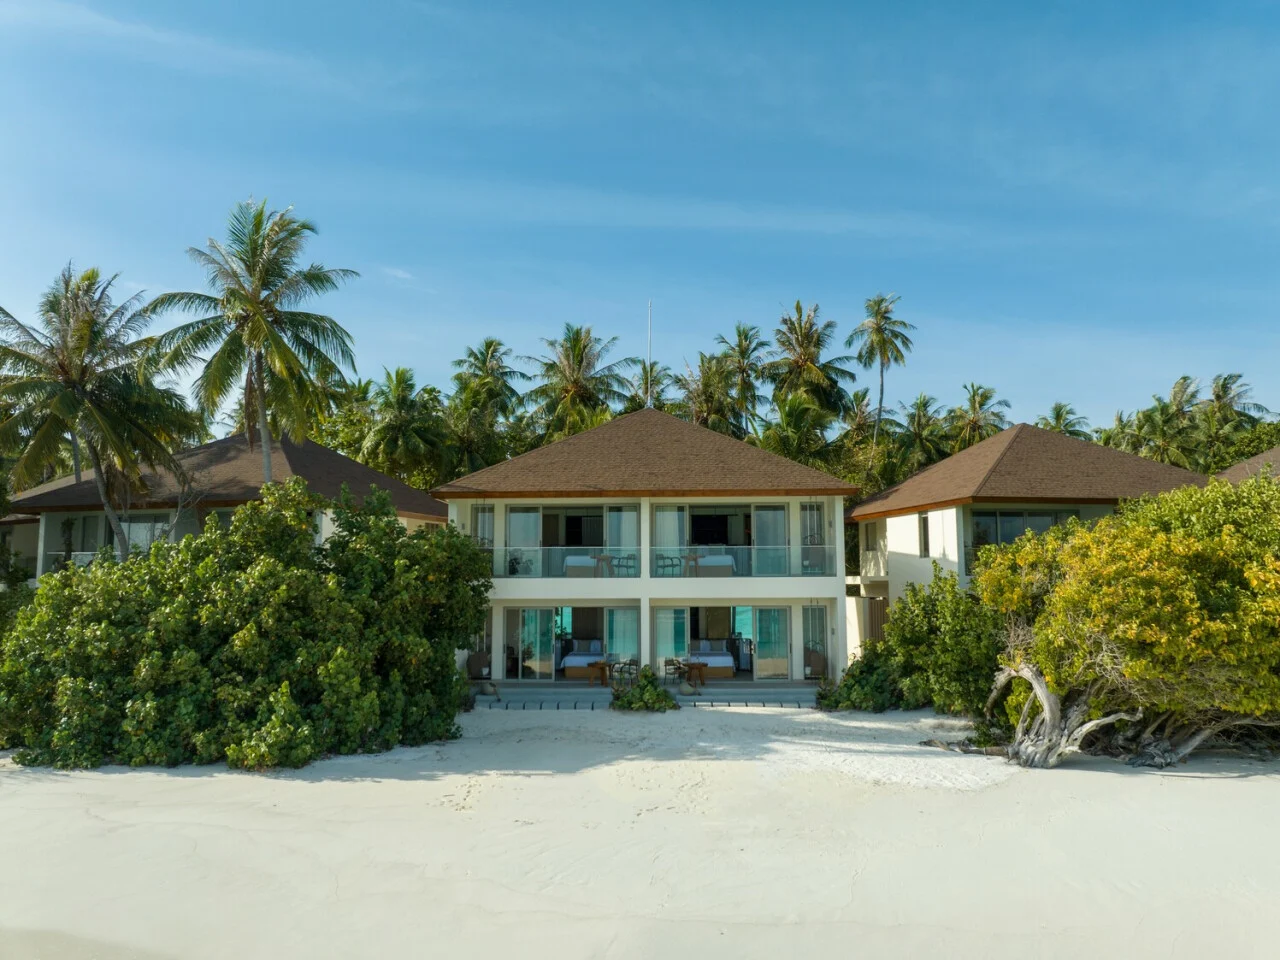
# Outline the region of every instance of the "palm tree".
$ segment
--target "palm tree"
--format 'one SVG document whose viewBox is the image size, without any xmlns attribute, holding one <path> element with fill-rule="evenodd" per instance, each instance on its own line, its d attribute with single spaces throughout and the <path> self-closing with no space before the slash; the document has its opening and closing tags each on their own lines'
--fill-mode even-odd
<svg viewBox="0 0 1280 960">
<path fill-rule="evenodd" d="M 418 391 L 412 370 L 399 366 L 393 371 L 384 370 L 384 380 L 374 387 L 372 394 L 374 422 L 361 447 L 361 461 L 380 467 L 403 479 L 438 462 L 444 446 L 444 440 L 438 391 L 429 387 Z"/>
<path fill-rule="evenodd" d="M 997 434 L 1009 426 L 1009 422 L 1003 411 L 1010 407 L 1010 401 L 1003 399 L 997 400 L 995 389 L 974 382 L 965 386 L 966 397 L 963 404 L 954 408 L 949 414 L 950 424 L 956 451 L 964 449 Z"/>
<path fill-rule="evenodd" d="M 762 366 L 762 378 L 773 384 L 775 404 L 794 393 L 805 393 L 821 408 L 836 415 L 843 413 L 849 401 L 843 384 L 856 381 L 856 375 L 844 365 L 854 360 L 851 356 L 823 357 L 836 334 L 837 325 L 834 321 L 818 322 L 819 306 L 815 303 L 806 313 L 801 302 L 796 301 L 794 315 L 783 315 L 775 332 L 776 349 L 774 359 Z"/>
<path fill-rule="evenodd" d="M 0 402 L 9 412 L 0 426 L 0 448 L 21 443 L 21 452 L 11 470 L 14 482 L 21 486 L 38 480 L 69 443 L 75 479 L 82 480 L 81 457 L 87 455 L 94 473 L 94 481 L 121 560 L 128 557 L 129 543 L 115 505 L 123 493 L 137 482 L 143 466 L 179 471 L 170 450 L 202 428 L 202 421 L 187 408 L 180 392 L 152 379 L 155 372 L 148 361 L 155 341 L 139 336 L 149 322 L 139 294 L 116 305 L 111 296 L 116 276 L 104 280 L 95 268 L 77 275 L 69 263 L 41 300 L 38 326 L 27 326 L 0 308 Z"/>
<path fill-rule="evenodd" d="M 769 350 L 768 342 L 757 326 L 739 323 L 735 327 L 734 339 L 730 341 L 722 335 L 717 336 L 716 343 L 723 347 L 723 354 L 732 382 L 733 405 L 739 420 L 739 431 L 744 434 L 756 424 L 759 401 L 758 383 L 761 379 L 763 366 Z"/>
<path fill-rule="evenodd" d="M 935 398 L 921 392 L 910 405 L 900 404 L 902 428 L 898 438 L 905 455 L 905 465 L 909 472 L 914 472 L 947 457 L 949 445 L 947 424 L 942 406 L 938 404 Z"/>
<path fill-rule="evenodd" d="M 500 416 L 510 416 L 519 406 L 522 397 L 513 383 L 530 381 L 529 375 L 511 366 L 509 361 L 513 353 L 499 338 L 485 337 L 477 347 L 467 349 L 463 358 L 453 361 L 453 367 L 459 371 L 453 378 L 457 391 L 464 394 L 472 404 L 493 407 Z"/>
<path fill-rule="evenodd" d="M 226 245 L 209 238 L 206 249 L 189 248 L 189 256 L 206 270 L 211 294 L 190 292 L 163 294 L 146 308 L 152 314 L 174 309 L 201 315 L 158 338 L 164 365 L 180 369 L 201 361 L 203 352 L 212 350 L 193 388 L 198 405 L 217 410 L 235 391 L 240 391 L 246 422 L 256 419 L 262 449 L 264 482 L 271 482 L 271 414 L 294 439 L 302 439 L 329 402 L 326 388 L 340 369 L 354 369 L 351 337 L 333 318 L 299 309 L 316 296 L 336 290 L 342 282 L 358 276 L 355 271 L 300 264 L 305 242 L 318 231 L 313 223 L 293 217 L 291 209 L 267 212 L 266 202 L 237 204 L 230 214 Z"/>
<path fill-rule="evenodd" d="M 1190 420 L 1178 403 L 1156 396 L 1152 406 L 1138 412 L 1134 421 L 1140 444 L 1140 455 L 1159 462 L 1188 468 L 1191 462 L 1192 430 Z"/>
<path fill-rule="evenodd" d="M 875 411 L 870 408 L 869 399 L 869 389 L 860 388 L 851 392 L 848 407 L 842 419 L 845 429 L 844 438 L 848 443 L 858 444 L 868 439 L 868 435 L 873 434 L 878 419 Z"/>
<path fill-rule="evenodd" d="M 758 437 L 752 437 L 749 441 L 767 451 L 809 466 L 820 467 L 830 460 L 832 446 L 827 437 L 827 431 L 834 419 L 833 414 L 820 408 L 804 393 L 795 393 L 785 398 L 777 407 L 777 419 L 765 423 Z"/>
<path fill-rule="evenodd" d="M 1078 415 L 1074 407 L 1067 403 L 1061 402 L 1054 402 L 1049 413 L 1038 418 L 1036 422 L 1037 427 L 1066 435 L 1075 439 L 1088 440 L 1092 439 L 1092 434 L 1089 427 L 1087 418 Z"/>
<path fill-rule="evenodd" d="M 1212 380 L 1210 396 L 1203 402 L 1214 410 L 1220 422 L 1225 423 L 1231 420 L 1242 419 L 1249 425 L 1256 423 L 1260 417 L 1267 416 L 1270 412 L 1264 405 L 1252 401 L 1252 387 L 1243 381 L 1243 375 L 1239 373 L 1218 374 Z"/>
<path fill-rule="evenodd" d="M 1104 446 L 1129 452 L 1136 453 L 1140 445 L 1135 417 L 1120 410 L 1116 412 L 1112 426 L 1095 428 L 1093 432 L 1096 442 Z"/>
<path fill-rule="evenodd" d="M 546 423 L 549 434 L 561 436 L 580 431 L 599 409 L 625 402 L 628 383 L 623 372 L 639 362 L 634 358 L 624 358 L 607 364 L 605 359 L 618 342 L 616 337 L 605 340 L 594 335 L 590 326 L 578 326 L 566 323 L 560 339 L 542 339 L 549 352 L 547 356 L 522 358 L 537 365 L 537 384 L 525 397 L 535 405 L 534 413 Z"/>
<path fill-rule="evenodd" d="M 675 376 L 674 385 L 683 394 L 679 406 L 680 414 L 691 422 L 728 435 L 741 436 L 738 432 L 737 412 L 733 396 L 733 379 L 729 364 L 722 355 L 710 355 L 700 352 L 697 370 L 686 365 L 686 373 Z"/>
<path fill-rule="evenodd" d="M 911 324 L 892 315 L 900 296 L 878 294 L 865 302 L 866 318 L 850 335 L 846 342 L 846 347 L 858 346 L 856 357 L 859 364 L 868 370 L 875 364 L 879 369 L 879 396 L 876 412 L 876 420 L 872 433 L 872 445 L 877 444 L 880 421 L 883 414 L 885 373 L 890 365 L 903 365 L 913 345 L 908 332 L 917 328 Z"/>
<path fill-rule="evenodd" d="M 635 367 L 637 373 L 628 379 L 629 391 L 622 408 L 624 412 L 632 412 L 649 406 L 662 411 L 669 403 L 665 390 L 673 383 L 673 374 L 667 366 L 657 361 L 638 361 Z"/>
<path fill-rule="evenodd" d="M 1200 401 L 1200 388 L 1199 381 L 1187 375 L 1183 375 L 1176 380 L 1171 388 L 1168 400 L 1169 406 L 1177 420 L 1184 423 L 1189 422 Z"/>
<path fill-rule="evenodd" d="M 1189 442 L 1191 467 L 1207 474 L 1212 471 L 1214 465 L 1222 461 L 1227 455 L 1235 438 L 1249 428 L 1249 421 L 1254 419 L 1250 415 L 1237 413 L 1233 407 L 1205 401 L 1197 410 L 1191 424 Z"/>
</svg>

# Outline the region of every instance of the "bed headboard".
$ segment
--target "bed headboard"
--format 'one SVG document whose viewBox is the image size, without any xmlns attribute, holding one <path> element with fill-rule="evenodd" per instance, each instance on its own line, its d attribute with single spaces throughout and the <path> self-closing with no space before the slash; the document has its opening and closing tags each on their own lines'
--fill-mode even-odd
<svg viewBox="0 0 1280 960">
<path fill-rule="evenodd" d="M 604 645 L 602 640 L 598 638 L 575 638 L 573 641 L 573 652 L 580 654 L 589 654 L 604 655 Z"/>
<path fill-rule="evenodd" d="M 728 640 L 723 638 L 695 638 L 690 640 L 690 651 L 695 654 L 704 653 L 724 653 L 728 652 Z"/>
</svg>

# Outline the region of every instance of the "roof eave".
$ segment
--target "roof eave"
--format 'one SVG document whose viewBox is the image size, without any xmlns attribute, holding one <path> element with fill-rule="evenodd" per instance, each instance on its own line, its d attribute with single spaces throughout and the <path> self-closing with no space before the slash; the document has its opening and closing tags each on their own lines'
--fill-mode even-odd
<svg viewBox="0 0 1280 960">
<path fill-rule="evenodd" d="M 438 500 L 553 499 L 610 499 L 644 497 L 649 498 L 700 498 L 768 496 L 773 497 L 851 496 L 857 495 L 857 488 L 850 486 L 837 486 L 807 489 L 787 488 L 753 488 L 713 490 L 699 489 L 548 490 L 531 491 L 519 490 L 496 491 L 454 488 L 438 488 L 430 492 Z"/>
<path fill-rule="evenodd" d="M 927 511 L 971 504 L 1045 504 L 1118 505 L 1124 497 L 1091 498 L 1075 497 L 1006 497 L 973 496 L 877 511 L 873 510 L 860 512 L 856 506 L 846 514 L 846 519 L 852 521 L 872 520 L 914 514 Z"/>
</svg>

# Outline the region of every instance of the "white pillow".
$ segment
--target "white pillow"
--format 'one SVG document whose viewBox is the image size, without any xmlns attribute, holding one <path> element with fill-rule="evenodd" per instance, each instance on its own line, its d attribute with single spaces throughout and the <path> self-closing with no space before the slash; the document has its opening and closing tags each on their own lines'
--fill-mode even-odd
<svg viewBox="0 0 1280 960">
<path fill-rule="evenodd" d="M 600 654 L 602 645 L 600 639 L 593 639 L 590 643 L 590 653 L 595 654 Z"/>
</svg>

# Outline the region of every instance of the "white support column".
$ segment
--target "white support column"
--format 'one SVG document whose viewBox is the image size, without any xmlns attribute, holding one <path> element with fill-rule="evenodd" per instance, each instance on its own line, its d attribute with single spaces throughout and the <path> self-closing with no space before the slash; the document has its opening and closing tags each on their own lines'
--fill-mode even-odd
<svg viewBox="0 0 1280 960">
<path fill-rule="evenodd" d="M 497 681 L 505 679 L 506 648 L 505 623 L 505 608 L 498 605 L 492 605 L 490 612 L 492 627 L 492 634 L 490 675 L 492 680 Z"/>
<path fill-rule="evenodd" d="M 37 540 L 36 569 L 36 578 L 40 577 L 45 571 L 46 548 L 45 544 L 47 512 L 40 512 L 39 517 Z"/>
<path fill-rule="evenodd" d="M 652 633 L 652 615 L 650 599 L 646 591 L 640 600 L 639 662 L 641 666 L 652 665 L 653 642 Z"/>
<path fill-rule="evenodd" d="M 800 499 L 794 499 L 787 502 L 785 507 L 786 511 L 788 534 L 788 573 L 792 576 L 799 576 L 802 570 L 801 555 L 802 531 L 800 513 Z"/>
<path fill-rule="evenodd" d="M 791 604 L 790 611 L 790 679 L 804 679 L 803 612 L 804 601 Z"/>
<path fill-rule="evenodd" d="M 652 515 L 651 502 L 649 498 L 642 498 L 640 502 L 639 551 L 640 578 L 649 580 L 651 573 Z M 642 636 L 645 636 L 645 628 L 642 624 Z"/>
<path fill-rule="evenodd" d="M 841 676 L 850 659 L 847 623 L 848 618 L 846 608 L 847 604 L 845 580 L 846 530 L 843 514 L 843 498 L 835 497 L 833 501 L 835 525 L 834 529 L 835 559 L 836 570 L 839 574 L 839 591 L 834 603 L 834 618 L 833 625 L 835 629 L 834 642 L 828 652 L 829 672 L 837 679 Z"/>
</svg>

